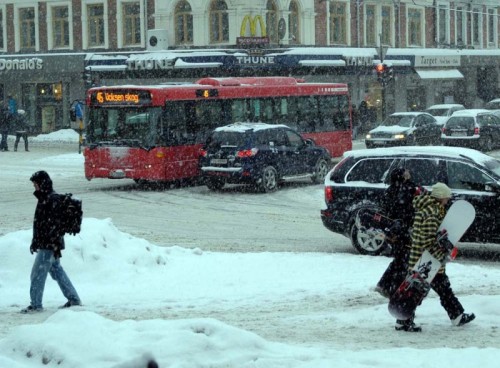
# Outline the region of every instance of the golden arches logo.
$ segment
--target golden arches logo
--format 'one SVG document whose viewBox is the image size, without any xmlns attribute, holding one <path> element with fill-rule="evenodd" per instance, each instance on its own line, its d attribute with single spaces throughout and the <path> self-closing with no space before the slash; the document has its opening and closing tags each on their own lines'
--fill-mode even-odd
<svg viewBox="0 0 500 368">
<path fill-rule="evenodd" d="M 247 27 L 251 28 L 250 29 L 250 34 L 251 38 L 256 36 L 257 26 L 259 24 L 260 28 L 261 37 L 267 37 L 265 23 L 262 17 L 263 16 L 258 15 L 252 18 L 252 16 L 250 15 L 246 15 L 243 19 L 241 26 L 240 33 L 240 37 L 245 37 L 247 33 Z"/>
</svg>

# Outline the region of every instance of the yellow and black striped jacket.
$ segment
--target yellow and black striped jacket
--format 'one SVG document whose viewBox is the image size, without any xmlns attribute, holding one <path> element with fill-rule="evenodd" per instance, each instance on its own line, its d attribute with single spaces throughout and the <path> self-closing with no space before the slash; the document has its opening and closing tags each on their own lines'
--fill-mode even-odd
<svg viewBox="0 0 500 368">
<path fill-rule="evenodd" d="M 437 243 L 437 231 L 446 213 L 445 209 L 440 202 L 429 194 L 426 193 L 414 198 L 413 203 L 415 210 L 415 216 L 413 225 L 413 229 L 411 237 L 412 243 L 409 260 L 409 269 L 413 268 L 425 250 L 428 250 L 436 259 L 443 260 L 446 254 L 443 250 Z M 440 273 L 444 272 L 444 267 L 441 266 Z"/>
</svg>

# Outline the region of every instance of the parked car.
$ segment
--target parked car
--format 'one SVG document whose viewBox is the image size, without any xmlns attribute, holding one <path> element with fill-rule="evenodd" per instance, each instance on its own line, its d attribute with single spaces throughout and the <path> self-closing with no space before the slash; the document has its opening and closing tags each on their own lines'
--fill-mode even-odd
<svg viewBox="0 0 500 368">
<path fill-rule="evenodd" d="M 369 131 L 365 139 L 365 144 L 367 148 L 394 146 L 409 145 L 440 144 L 441 127 L 433 116 L 425 112 L 400 112 L 389 115 L 378 127 Z"/>
<path fill-rule="evenodd" d="M 276 191 L 280 182 L 307 178 L 311 178 L 314 183 L 321 183 L 331 167 L 331 157 L 326 149 L 317 145 L 310 139 L 305 139 L 298 133 L 285 125 L 273 125 L 261 123 L 237 123 L 215 129 L 210 135 L 201 151 L 199 163 L 204 180 L 210 190 L 220 190 L 226 183 L 243 184 L 250 184 L 264 192 Z"/>
<path fill-rule="evenodd" d="M 444 125 L 444 124 L 452 114 L 456 111 L 464 110 L 466 108 L 460 104 L 438 104 L 436 105 L 432 105 L 424 111 L 435 117 L 435 118 L 440 125 Z"/>
<path fill-rule="evenodd" d="M 362 254 L 378 255 L 385 249 L 384 240 L 371 237 L 364 231 L 358 229 L 355 225 L 355 218 L 358 211 L 365 209 L 380 210 L 382 197 L 389 184 L 391 170 L 401 167 L 409 170 L 415 183 L 428 190 L 437 182 L 444 182 L 452 189 L 452 200 L 465 199 L 473 205 L 476 211 L 476 219 L 463 237 L 461 241 L 500 243 L 500 212 L 498 208 L 500 201 L 500 161 L 478 151 L 466 148 L 450 148 L 449 147 L 404 147 L 349 151 L 343 158 L 325 177 L 325 197 L 326 209 L 321 210 L 321 217 L 323 224 L 328 230 L 349 237 L 355 249 Z"/>
<path fill-rule="evenodd" d="M 485 105 L 485 109 L 492 110 L 500 109 L 500 98 L 497 98 L 490 101 Z"/>
<path fill-rule="evenodd" d="M 491 111 L 483 109 L 472 109 L 455 112 L 443 126 L 441 138 L 444 145 L 453 146 L 461 146 L 473 148 L 484 151 L 491 151 L 500 144 L 500 117 Z"/>
</svg>

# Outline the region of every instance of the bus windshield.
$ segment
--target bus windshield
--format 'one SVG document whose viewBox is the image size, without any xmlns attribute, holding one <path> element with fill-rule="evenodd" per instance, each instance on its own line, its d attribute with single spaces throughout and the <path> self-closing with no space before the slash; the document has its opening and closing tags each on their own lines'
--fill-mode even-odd
<svg viewBox="0 0 500 368">
<path fill-rule="evenodd" d="M 90 145 L 98 145 L 103 144 L 110 145 L 124 145 L 134 147 L 144 147 L 149 148 L 157 144 L 157 131 L 156 127 L 160 120 L 161 112 L 161 108 L 128 108 L 98 108 L 90 110 L 87 129 L 86 143 Z"/>
</svg>

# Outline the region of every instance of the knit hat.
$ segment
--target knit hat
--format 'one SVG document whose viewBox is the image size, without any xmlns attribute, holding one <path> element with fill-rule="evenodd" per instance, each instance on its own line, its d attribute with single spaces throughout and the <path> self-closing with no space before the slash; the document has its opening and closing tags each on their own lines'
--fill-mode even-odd
<svg viewBox="0 0 500 368">
<path fill-rule="evenodd" d="M 451 198 L 451 190 L 446 184 L 439 182 L 432 186 L 431 196 L 438 199 Z"/>
</svg>

